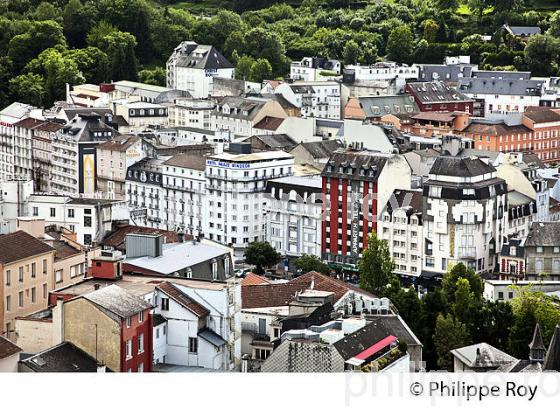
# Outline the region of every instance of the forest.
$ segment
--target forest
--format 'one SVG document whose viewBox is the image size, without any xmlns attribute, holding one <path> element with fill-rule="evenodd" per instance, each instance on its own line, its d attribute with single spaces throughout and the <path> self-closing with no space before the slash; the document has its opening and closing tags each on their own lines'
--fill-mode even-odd
<svg viewBox="0 0 560 410">
<path fill-rule="evenodd" d="M 356 63 L 369 64 L 384 59 L 405 63 L 441 63 L 446 55 L 468 55 L 484 69 L 531 70 L 533 75 L 548 76 L 560 74 L 560 0 L 394 0 L 362 1 L 340 0 L 307 0 L 284 3 L 270 0 L 195 0 L 188 2 L 165 0 L 56 0 L 52 1 L 26 0 L 0 0 L 0 107 L 16 101 L 47 107 L 64 98 L 65 84 L 96 83 L 126 79 L 163 85 L 165 81 L 165 62 L 173 49 L 184 39 L 213 45 L 238 66 L 237 75 L 257 82 L 267 78 L 282 78 L 289 72 L 289 62 L 307 56 L 320 56 L 339 59 L 346 64 Z M 526 42 L 493 34 L 505 23 L 521 26 L 539 26 L 543 32 Z M 482 35 L 493 36 L 489 42 Z"/>
</svg>

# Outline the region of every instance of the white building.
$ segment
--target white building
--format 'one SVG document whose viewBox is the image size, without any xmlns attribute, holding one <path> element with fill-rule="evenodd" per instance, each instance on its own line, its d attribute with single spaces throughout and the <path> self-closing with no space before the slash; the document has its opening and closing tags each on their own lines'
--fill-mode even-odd
<svg viewBox="0 0 560 410">
<path fill-rule="evenodd" d="M 424 204 L 423 226 L 424 230 L 424 270 L 432 274 L 441 275 L 446 272 L 449 264 L 461 262 L 478 273 L 492 272 L 497 263 L 497 256 L 502 247 L 507 224 L 507 183 L 502 179 L 497 177 L 496 169 L 479 158 L 437 157 L 423 188 Z"/>
<path fill-rule="evenodd" d="M 5 234 L 17 231 L 16 230 L 17 218 L 25 215 L 25 199 L 33 193 L 33 180 L 14 180 L 12 181 L 8 181 L 0 182 L 0 234 Z"/>
<path fill-rule="evenodd" d="M 344 70 L 345 72 L 350 72 L 353 76 L 354 81 L 363 82 L 369 82 L 384 81 L 391 82 L 401 78 L 403 81 L 410 80 L 418 80 L 419 69 L 417 66 L 399 65 L 394 62 L 379 62 L 371 65 L 347 65 Z"/>
<path fill-rule="evenodd" d="M 280 94 L 289 102 L 300 109 L 302 117 L 308 116 L 332 119 L 341 119 L 341 110 L 345 103 L 342 96 L 341 84 L 334 81 L 318 81 L 316 82 L 301 82 L 290 84 L 284 83 L 277 86 L 274 91 L 276 94 Z"/>
<path fill-rule="evenodd" d="M 399 275 L 414 276 L 420 276 L 422 269 L 424 235 L 422 221 L 422 191 L 397 190 L 383 209 L 378 222 L 377 234 L 379 238 L 387 241 L 390 252 L 395 263 L 395 268 L 394 272 Z"/>
<path fill-rule="evenodd" d="M 168 126 L 168 109 L 166 105 L 156 104 L 149 102 L 138 101 L 130 102 L 121 100 L 113 103 L 114 111 L 116 115 L 120 115 L 128 122 L 130 131 L 142 131 L 147 128 L 158 128 Z"/>
<path fill-rule="evenodd" d="M 335 76 L 340 75 L 341 71 L 341 64 L 339 60 L 328 59 L 315 57 L 305 57 L 300 61 L 295 61 L 290 64 L 290 78 L 296 81 L 323 81 L 331 79 Z"/>
<path fill-rule="evenodd" d="M 191 41 L 185 41 L 177 46 L 167 62 L 166 68 L 167 74 L 167 87 L 174 89 L 187 91 L 195 98 L 206 98 L 213 94 L 213 77 L 229 78 L 233 78 L 234 74 L 234 66 L 217 50 L 213 46 L 207 45 L 200 45 Z"/>
<path fill-rule="evenodd" d="M 206 162 L 207 194 L 205 205 L 205 218 L 204 231 L 208 238 L 229 245 L 238 251 L 242 251 L 250 242 L 265 240 L 265 234 L 267 199 L 265 194 L 266 184 L 268 180 L 293 174 L 294 159 L 292 155 L 281 151 L 252 152 L 244 153 L 238 153 L 230 152 L 209 156 Z"/>
<path fill-rule="evenodd" d="M 267 182 L 267 192 L 269 201 L 267 207 L 266 230 L 266 239 L 280 254 L 297 258 L 303 254 L 321 257 L 322 180 L 319 175 L 306 177 L 297 177 L 293 176 L 274 179 Z"/>
<path fill-rule="evenodd" d="M 210 118 L 216 104 L 213 100 L 207 99 L 179 98 L 175 100 L 174 104 L 168 107 L 169 111 L 168 115 L 170 127 L 190 127 L 210 130 Z"/>
</svg>

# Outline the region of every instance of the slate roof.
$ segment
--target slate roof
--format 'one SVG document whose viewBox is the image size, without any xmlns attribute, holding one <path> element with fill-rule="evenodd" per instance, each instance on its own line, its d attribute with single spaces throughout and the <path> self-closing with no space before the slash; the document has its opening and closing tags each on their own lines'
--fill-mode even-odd
<svg viewBox="0 0 560 410">
<path fill-rule="evenodd" d="M 419 80 L 429 81 L 438 80 L 452 82 L 457 82 L 461 78 L 465 77 L 466 78 L 470 77 L 475 66 L 467 64 L 450 65 L 436 64 L 421 64 L 419 67 Z"/>
<path fill-rule="evenodd" d="M 504 122 L 484 121 L 477 120 L 471 122 L 462 132 L 466 134 L 473 134 L 496 135 L 508 135 L 520 133 L 528 133 L 532 132 L 531 130 L 522 124 L 518 125 L 508 125 Z"/>
<path fill-rule="evenodd" d="M 200 304 L 183 293 L 183 292 L 170 282 L 165 282 L 159 285 L 158 285 L 157 289 L 164 293 L 180 305 L 195 314 L 196 316 L 201 317 L 207 316 L 211 312 Z"/>
<path fill-rule="evenodd" d="M 153 326 L 154 328 L 162 324 L 167 322 L 167 319 L 161 315 L 159 314 L 153 314 L 152 318 Z"/>
<path fill-rule="evenodd" d="M 423 205 L 423 194 L 421 190 L 402 190 L 398 189 L 393 192 L 394 199 L 399 208 L 404 207 L 409 207 L 413 213 L 422 213 Z M 390 211 L 392 207 L 391 200 L 387 203 L 387 207 Z"/>
<path fill-rule="evenodd" d="M 22 349 L 20 348 L 15 344 L 2 336 L 0 336 L 0 360 L 14 355 L 22 351 Z"/>
<path fill-rule="evenodd" d="M 281 150 L 288 151 L 294 148 L 297 144 L 291 137 L 285 134 L 276 134 L 272 135 L 256 135 L 251 137 L 260 140 L 264 144 L 271 150 Z"/>
<path fill-rule="evenodd" d="M 510 26 L 506 25 L 503 27 L 510 30 L 514 35 L 527 37 L 532 35 L 541 34 L 541 30 L 540 27 L 532 26 Z"/>
<path fill-rule="evenodd" d="M 459 177 L 472 177 L 495 172 L 496 170 L 493 166 L 484 162 L 478 158 L 445 156 L 441 156 L 436 158 L 434 163 L 429 173 L 431 174 L 452 176 Z"/>
<path fill-rule="evenodd" d="M 98 362 L 93 357 L 69 342 L 64 342 L 21 361 L 21 363 L 31 370 L 35 372 L 55 373 L 56 372 L 97 372 Z"/>
<path fill-rule="evenodd" d="M 120 152 L 124 152 L 130 147 L 140 140 L 140 137 L 132 135 L 122 135 L 114 138 L 97 146 L 97 149 L 115 151 Z"/>
<path fill-rule="evenodd" d="M 230 109 L 230 113 L 228 115 L 221 110 L 215 114 L 222 116 L 233 118 L 238 118 L 248 120 L 253 120 L 264 105 L 268 102 L 266 99 L 254 97 L 246 97 L 226 96 L 218 103 L 218 107 L 222 108 L 227 105 Z M 236 112 L 235 112 L 231 109 L 236 109 Z M 247 112 L 247 114 L 243 114 L 243 112 Z"/>
<path fill-rule="evenodd" d="M 504 243 L 500 252 L 500 255 L 505 256 L 511 256 L 519 258 L 524 258 L 525 249 L 522 245 L 522 241 L 519 239 L 509 239 L 509 243 Z M 511 250 L 512 246 L 516 248 L 516 255 L 511 255 Z"/>
<path fill-rule="evenodd" d="M 301 143 L 298 145 L 306 149 L 314 159 L 329 158 L 333 153 L 333 152 L 342 147 L 342 143 L 337 140 L 325 140 L 327 141 L 307 142 Z"/>
<path fill-rule="evenodd" d="M 530 350 L 531 349 L 540 350 L 544 350 L 547 348 L 545 348 L 539 324 L 537 323 L 534 330 L 533 338 L 529 345 Z"/>
<path fill-rule="evenodd" d="M 494 78 L 503 79 L 522 80 L 520 79 L 529 80 L 531 77 L 531 71 L 505 71 L 483 70 L 477 70 L 472 72 L 472 78 L 480 78 L 492 79 Z"/>
<path fill-rule="evenodd" d="M 178 53 L 176 62 L 176 66 L 210 70 L 234 68 L 234 65 L 230 62 L 214 47 L 210 45 L 201 45 L 191 42 L 183 42 L 174 50 Z"/>
<path fill-rule="evenodd" d="M 42 241 L 23 231 L 16 231 L 16 232 L 4 235 L 0 235 L 0 264 L 8 264 L 20 260 L 43 254 L 55 250 L 53 248 Z"/>
<path fill-rule="evenodd" d="M 333 153 L 323 171 L 322 175 L 335 176 L 354 179 L 367 179 L 365 180 L 377 179 L 383 168 L 390 158 L 390 155 L 375 153 L 366 151 L 362 152 L 338 151 Z M 362 176 L 362 171 L 371 171 L 374 173 L 369 175 L 365 172 Z M 340 172 L 339 166 L 345 167 L 344 172 Z M 351 172 L 347 172 L 349 167 L 351 167 Z M 329 167 L 333 167 L 332 171 L 329 171 Z"/>
<path fill-rule="evenodd" d="M 525 246 L 560 246 L 560 221 L 554 222 L 533 222 L 525 242 Z"/>
<path fill-rule="evenodd" d="M 205 328 L 198 333 L 198 336 L 215 346 L 218 347 L 225 346 L 226 342 L 223 338 L 212 330 L 208 328 Z"/>
<path fill-rule="evenodd" d="M 125 319 L 129 317 L 152 307 L 149 303 L 116 285 L 111 285 L 81 296 L 96 305 L 115 320 L 121 319 Z"/>
<path fill-rule="evenodd" d="M 451 354 L 456 357 L 467 366 L 473 368 L 481 368 L 498 369 L 503 366 L 508 366 L 512 363 L 517 362 L 517 359 L 498 349 L 486 343 L 479 343 L 473 345 L 462 347 L 457 349 L 451 350 Z"/>
<path fill-rule="evenodd" d="M 412 96 L 408 94 L 404 95 L 376 96 L 359 97 L 359 103 L 366 117 L 373 117 L 391 114 L 397 115 L 398 114 L 411 114 L 419 111 L 419 109 L 416 102 Z"/>
<path fill-rule="evenodd" d="M 196 155 L 189 153 L 179 153 L 170 158 L 163 163 L 165 165 L 175 166 L 184 168 L 193 169 L 200 171 L 204 171 L 206 167 L 206 157 L 202 155 Z"/>
<path fill-rule="evenodd" d="M 530 110 L 525 112 L 523 115 L 535 123 L 560 122 L 560 113 L 550 109 L 544 109 L 542 110 Z"/>
<path fill-rule="evenodd" d="M 456 116 L 452 113 L 446 112 L 422 112 L 411 116 L 411 119 L 415 120 L 425 121 L 448 122 L 452 122 Z"/>
<path fill-rule="evenodd" d="M 283 123 L 284 119 L 283 118 L 279 118 L 267 116 L 266 116 L 260 121 L 254 125 L 254 128 L 268 130 L 273 131 L 277 130 L 279 126 Z"/>
<path fill-rule="evenodd" d="M 104 116 L 106 114 L 113 115 L 112 110 L 108 108 L 65 108 L 63 110 L 67 117 L 70 122 L 76 115 L 96 113 L 100 116 Z"/>
<path fill-rule="evenodd" d="M 528 96 L 537 96 L 541 95 L 544 80 L 521 80 L 489 78 L 465 78 L 460 81 L 459 90 L 464 93 L 473 94 L 507 95 Z"/>
<path fill-rule="evenodd" d="M 450 103 L 469 102 L 474 101 L 460 92 L 441 81 L 433 81 L 431 82 L 424 82 L 408 83 L 407 86 L 422 104 L 430 104 L 435 103 L 439 104 L 444 103 Z"/>
<path fill-rule="evenodd" d="M 543 366 L 543 370 L 560 371 L 560 325 L 556 325 L 545 359 Z"/>
</svg>

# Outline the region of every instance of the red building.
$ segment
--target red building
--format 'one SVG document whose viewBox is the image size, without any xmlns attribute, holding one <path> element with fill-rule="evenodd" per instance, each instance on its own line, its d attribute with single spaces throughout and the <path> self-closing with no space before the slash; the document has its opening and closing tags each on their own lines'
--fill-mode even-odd
<svg viewBox="0 0 560 410">
<path fill-rule="evenodd" d="M 410 189 L 411 170 L 404 157 L 396 155 L 376 153 L 364 151 L 360 152 L 347 151 L 345 152 L 336 152 L 331 156 L 322 173 L 323 212 L 322 225 L 322 258 L 329 262 L 355 266 L 362 251 L 367 245 L 367 237 L 372 231 L 376 231 L 379 214 L 395 189 Z"/>
<path fill-rule="evenodd" d="M 469 114 L 473 113 L 474 100 L 464 95 L 440 80 L 431 82 L 422 82 L 406 83 L 404 91 L 413 96 L 421 112 L 465 112 Z"/>
</svg>

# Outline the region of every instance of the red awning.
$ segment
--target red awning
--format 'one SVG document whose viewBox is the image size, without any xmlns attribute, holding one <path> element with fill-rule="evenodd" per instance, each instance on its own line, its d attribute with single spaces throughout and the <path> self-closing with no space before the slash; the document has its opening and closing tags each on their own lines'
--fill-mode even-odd
<svg viewBox="0 0 560 410">
<path fill-rule="evenodd" d="M 382 349 L 388 346 L 392 343 L 398 339 L 394 336 L 388 336 L 369 347 L 354 357 L 356 359 L 361 360 L 365 360 Z"/>
</svg>

